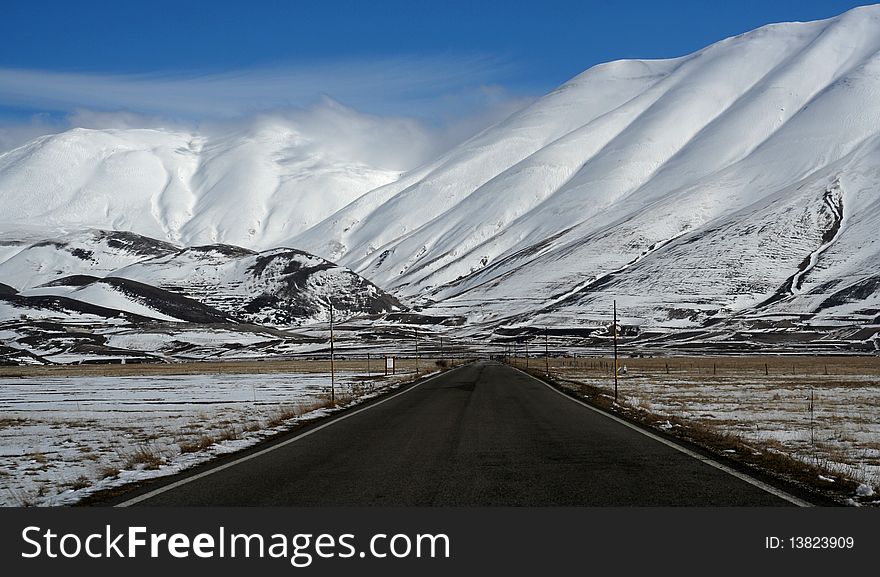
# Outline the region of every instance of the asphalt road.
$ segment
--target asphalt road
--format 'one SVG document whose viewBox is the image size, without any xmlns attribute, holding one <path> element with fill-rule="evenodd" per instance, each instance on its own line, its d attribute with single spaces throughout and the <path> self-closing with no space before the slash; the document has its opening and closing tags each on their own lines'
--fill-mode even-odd
<svg viewBox="0 0 880 577">
<path fill-rule="evenodd" d="M 351 414 L 288 444 L 182 484 L 139 501 L 138 505 L 387 506 L 476 506 L 499 505 L 524 506 L 779 506 L 792 504 L 784 499 L 575 402 L 525 374 L 495 362 L 477 362 L 440 375 L 355 414 Z M 154 485 L 116 500 L 121 502 L 156 491 Z"/>
</svg>

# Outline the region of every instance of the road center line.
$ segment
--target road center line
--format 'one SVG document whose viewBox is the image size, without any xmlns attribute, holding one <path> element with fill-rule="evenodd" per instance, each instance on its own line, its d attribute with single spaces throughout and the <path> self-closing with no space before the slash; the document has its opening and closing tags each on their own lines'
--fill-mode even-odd
<svg viewBox="0 0 880 577">
<path fill-rule="evenodd" d="M 553 386 L 516 367 L 510 367 L 526 376 L 542 384 L 551 390 L 569 400 L 579 404 L 597 413 L 615 421 L 650 438 L 735 477 L 788 502 L 800 507 L 812 507 L 812 504 L 787 493 L 779 489 L 714 460 L 639 427 L 621 418 L 573 397 L 565 393 Z"/>
</svg>

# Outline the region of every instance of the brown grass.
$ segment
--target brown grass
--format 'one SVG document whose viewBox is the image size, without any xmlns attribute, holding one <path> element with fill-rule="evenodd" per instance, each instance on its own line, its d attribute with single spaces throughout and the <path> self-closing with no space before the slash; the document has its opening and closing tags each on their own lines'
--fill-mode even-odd
<svg viewBox="0 0 880 577">
<path fill-rule="evenodd" d="M 280 405 L 267 419 L 266 424 L 267 428 L 273 428 L 279 426 L 292 419 L 294 419 L 312 411 L 330 406 L 329 394 L 326 399 L 321 399 L 315 402 L 309 403 L 298 403 L 295 405 Z"/>
<path fill-rule="evenodd" d="M 102 467 L 98 469 L 98 475 L 101 479 L 110 478 L 115 478 L 119 476 L 120 472 L 119 468 L 112 466 L 108 465 Z"/>
<path fill-rule="evenodd" d="M 0 377 L 37 377 L 41 376 L 56 377 L 81 376 L 139 376 L 205 374 L 259 374 L 282 373 L 330 373 L 330 359 L 296 359 L 294 360 L 279 360 L 195 361 L 166 364 L 132 364 L 58 365 L 36 366 L 0 366 Z M 380 375 L 384 374 L 384 362 L 382 358 L 373 356 L 368 364 L 366 358 L 349 359 L 341 358 L 336 359 L 334 365 L 336 371 Z M 423 357 L 417 360 L 413 358 L 396 358 L 396 374 L 413 373 L 418 368 L 421 373 L 433 370 L 438 359 L 434 357 Z"/>
<path fill-rule="evenodd" d="M 855 478 L 850 472 L 828 458 L 817 459 L 811 464 L 788 454 L 788 449 L 776 440 L 756 441 L 742 439 L 733 431 L 714 421 L 705 423 L 695 420 L 665 415 L 656 415 L 643 407 L 639 408 L 624 406 L 623 396 L 617 404 L 607 389 L 581 382 L 557 377 L 553 382 L 562 388 L 573 392 L 593 405 L 637 423 L 698 446 L 722 459 L 730 459 L 755 470 L 784 479 L 789 482 L 811 490 L 817 490 L 826 495 L 831 494 L 840 502 L 854 492 L 861 479 Z M 538 378 L 544 378 L 543 368 L 539 370 L 529 369 Z M 835 483 L 823 482 L 820 476 L 838 479 Z"/>
<path fill-rule="evenodd" d="M 214 444 L 215 440 L 209 436 L 203 435 L 194 440 L 182 441 L 179 444 L 180 453 L 191 453 L 204 451 Z"/>
<path fill-rule="evenodd" d="M 709 356 L 635 357 L 619 355 L 618 366 L 626 366 L 629 376 L 653 376 L 666 374 L 668 368 L 670 375 L 736 376 L 751 375 L 762 375 L 795 380 L 806 375 L 819 376 L 830 375 L 863 375 L 876 376 L 880 382 L 880 357 L 875 355 L 867 356 L 793 355 Z M 589 357 L 550 357 L 549 362 L 551 372 L 564 372 L 568 369 L 578 369 L 578 372 L 612 376 L 613 359 L 610 355 Z M 545 359 L 532 357 L 529 361 L 530 368 L 544 371 Z M 523 368 L 526 362 L 524 358 L 516 358 L 515 364 Z"/>
<path fill-rule="evenodd" d="M 217 439 L 222 442 L 222 441 L 237 440 L 241 438 L 241 430 L 234 426 L 230 426 L 223 429 L 218 435 Z"/>
<path fill-rule="evenodd" d="M 124 456 L 124 465 L 126 469 L 134 469 L 139 465 L 143 465 L 143 469 L 150 470 L 158 469 L 165 461 L 164 457 L 152 446 L 145 445 L 141 445 L 128 454 Z"/>
<path fill-rule="evenodd" d="M 268 428 L 273 428 L 281 425 L 288 420 L 298 417 L 301 413 L 297 407 L 288 405 L 280 405 L 268 418 L 266 424 Z"/>
<path fill-rule="evenodd" d="M 84 475 L 82 475 L 73 481 L 67 484 L 68 487 L 74 490 L 83 489 L 92 485 L 91 481 Z"/>
<path fill-rule="evenodd" d="M 12 418 L 4 417 L 0 419 L 0 429 L 6 428 L 17 427 L 23 426 L 29 422 L 29 419 L 17 418 Z"/>
</svg>

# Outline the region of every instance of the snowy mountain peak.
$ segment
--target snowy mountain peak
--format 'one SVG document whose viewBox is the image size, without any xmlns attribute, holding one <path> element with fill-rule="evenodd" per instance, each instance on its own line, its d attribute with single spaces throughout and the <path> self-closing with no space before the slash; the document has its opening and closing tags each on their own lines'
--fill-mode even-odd
<svg viewBox="0 0 880 577">
<path fill-rule="evenodd" d="M 22 222 L 64 228 L 88 226 L 130 231 L 186 245 L 223 242 L 267 249 L 312 225 L 374 187 L 396 180 L 400 172 L 366 164 L 345 154 L 336 153 L 314 138 L 308 138 L 288 123 L 265 120 L 255 126 L 211 135 L 182 131 L 146 129 L 74 129 L 58 134 L 41 137 L 26 145 L 0 155 L 0 192 L 9 210 L 1 217 L 6 227 Z"/>
<path fill-rule="evenodd" d="M 685 57 L 655 61 L 618 61 L 594 67 L 431 164 L 366 194 L 289 243 L 334 258 L 396 293 L 431 304 L 437 311 L 469 311 L 474 319 L 505 323 L 521 317 L 548 324 L 591 323 L 603 318 L 615 297 L 635 324 L 662 327 L 693 326 L 759 305 L 785 285 L 806 259 L 813 264 L 799 279 L 800 292 L 786 297 L 792 310 L 818 311 L 804 297 L 834 280 L 842 286 L 860 279 L 880 264 L 873 224 L 878 218 L 876 195 L 880 117 L 880 6 L 869 6 L 824 21 L 773 25 L 722 41 Z M 824 198 L 833 187 L 842 207 L 842 218 L 831 213 Z"/>
<path fill-rule="evenodd" d="M 628 323 L 650 329 L 703 328 L 781 317 L 810 330 L 876 323 L 880 310 L 875 271 L 880 270 L 880 199 L 880 6 L 867 6 L 824 21 L 771 25 L 721 41 L 692 54 L 667 60 L 621 60 L 593 67 L 511 116 L 430 161 L 402 174 L 370 147 L 318 134 L 314 126 L 273 121 L 219 135 L 157 130 L 74 131 L 38 140 L 0 156 L 0 190 L 10 222 L 38 222 L 61 226 L 92 226 L 137 232 L 187 246 L 233 244 L 256 254 L 215 255 L 217 266 L 244 266 L 296 276 L 292 266 L 309 267 L 295 254 L 258 252 L 287 245 L 344 265 L 379 286 L 437 316 L 462 315 L 485 327 L 597 326 L 606 321 L 614 299 Z M 0 281 L 16 289 L 52 275 L 31 265 L 39 258 L 50 258 L 52 270 L 66 270 L 70 251 L 47 254 L 49 247 L 32 247 L 34 259 L 25 251 L 6 259 Z M 167 270 L 188 259 L 210 258 L 193 250 L 155 256 L 152 264 Z M 334 127 L 364 121 L 345 108 L 329 106 Z M 143 262 L 127 267 L 164 287 Z"/>
</svg>

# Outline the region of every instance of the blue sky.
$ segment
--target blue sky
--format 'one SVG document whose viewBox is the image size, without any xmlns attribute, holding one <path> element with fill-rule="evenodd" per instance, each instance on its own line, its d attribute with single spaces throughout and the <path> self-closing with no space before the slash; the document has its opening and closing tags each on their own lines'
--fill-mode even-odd
<svg viewBox="0 0 880 577">
<path fill-rule="evenodd" d="M 325 96 L 368 114 L 410 116 L 432 124 L 451 124 L 483 115 L 489 119 L 545 92 L 595 64 L 621 58 L 663 58 L 687 54 L 723 38 L 773 22 L 829 18 L 862 3 L 845 1 L 773 0 L 646 2 L 472 0 L 460 2 L 388 1 L 177 0 L 121 1 L 89 1 L 4 0 L 0 28 L 0 130 L 20 129 L 23 135 L 87 122 L 99 123 L 106 113 L 136 115 L 143 118 L 193 122 L 246 116 L 268 110 L 313 106 Z"/>
</svg>

